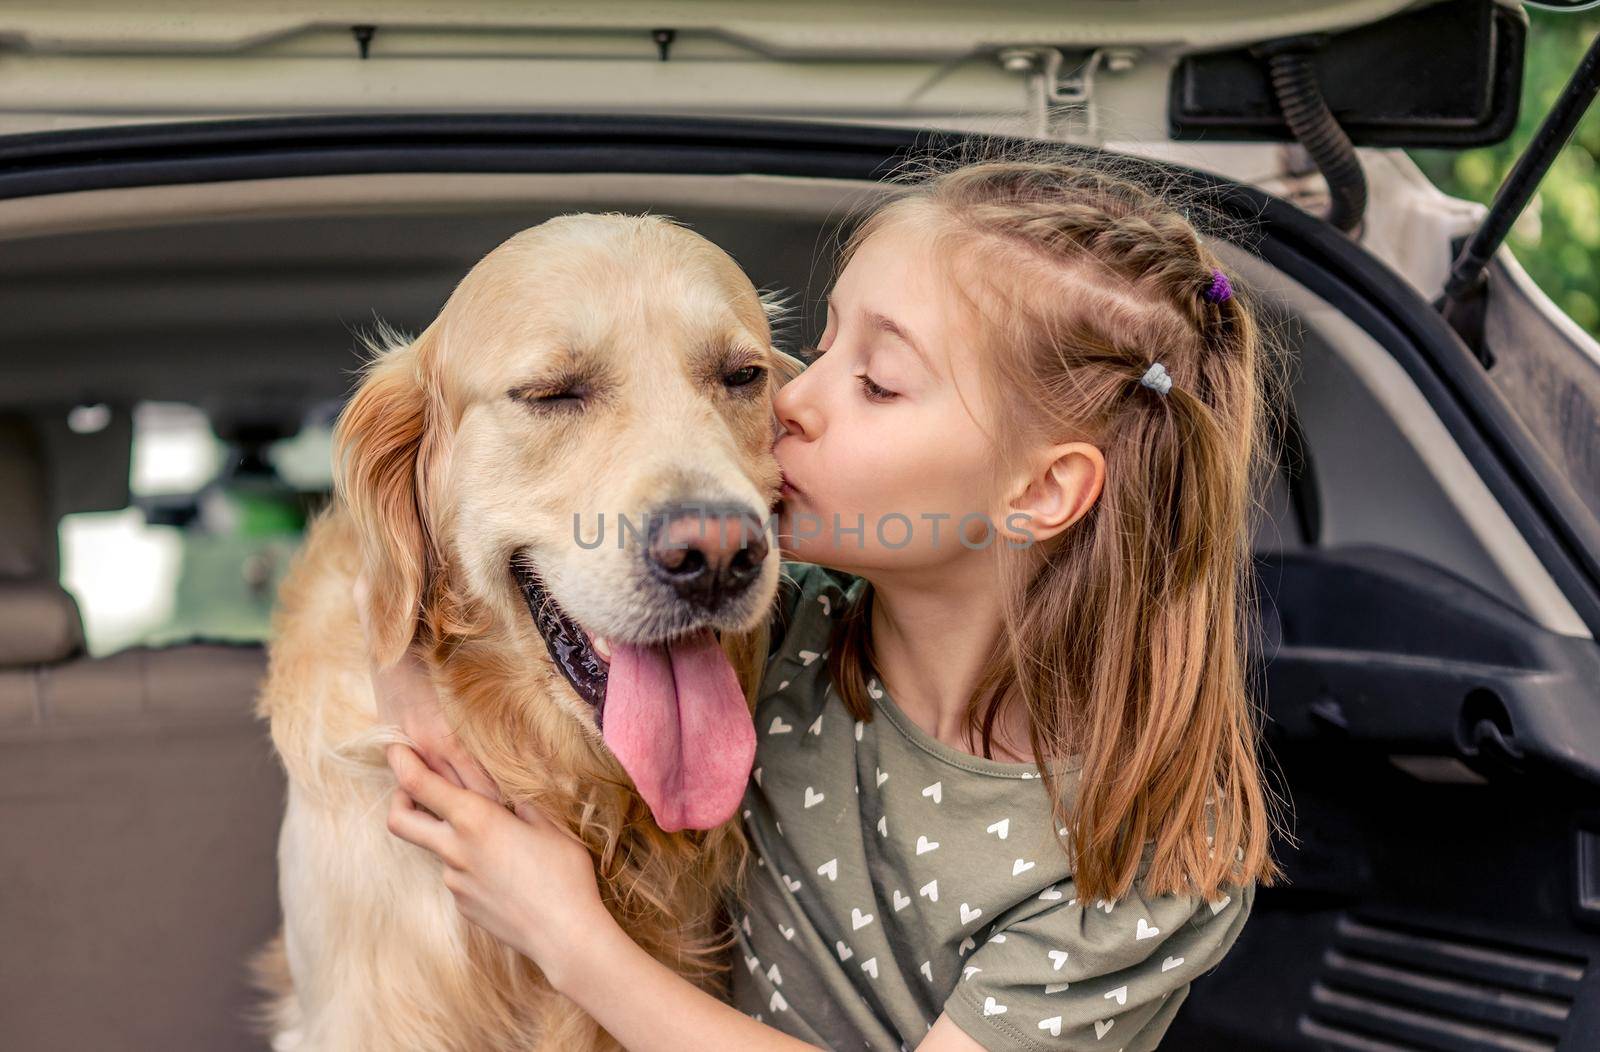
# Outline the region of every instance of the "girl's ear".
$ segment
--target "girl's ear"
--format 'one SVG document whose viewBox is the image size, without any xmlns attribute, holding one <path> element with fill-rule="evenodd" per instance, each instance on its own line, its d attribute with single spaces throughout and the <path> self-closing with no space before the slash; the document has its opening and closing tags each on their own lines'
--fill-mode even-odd
<svg viewBox="0 0 1600 1052">
<path fill-rule="evenodd" d="M 384 348 L 366 366 L 360 386 L 341 412 L 333 432 L 334 489 L 354 521 L 369 591 L 371 656 L 381 669 L 400 659 L 415 637 L 426 584 L 435 563 L 424 476 L 433 439 L 428 400 L 419 359 L 436 331 L 431 327 L 414 341 Z"/>
</svg>

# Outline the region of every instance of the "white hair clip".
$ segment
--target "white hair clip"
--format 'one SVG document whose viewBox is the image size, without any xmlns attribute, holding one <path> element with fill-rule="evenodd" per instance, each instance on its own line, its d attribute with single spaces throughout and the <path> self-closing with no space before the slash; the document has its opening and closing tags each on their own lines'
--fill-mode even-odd
<svg viewBox="0 0 1600 1052">
<path fill-rule="evenodd" d="M 1166 395 L 1172 386 L 1172 379 L 1161 362 L 1153 363 L 1140 380 L 1141 384 L 1156 390 L 1158 394 Z"/>
</svg>

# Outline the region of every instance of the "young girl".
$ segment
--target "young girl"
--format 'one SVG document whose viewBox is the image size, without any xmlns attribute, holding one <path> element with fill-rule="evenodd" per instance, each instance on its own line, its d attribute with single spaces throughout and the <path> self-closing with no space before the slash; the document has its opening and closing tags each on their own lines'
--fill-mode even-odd
<svg viewBox="0 0 1600 1052">
<path fill-rule="evenodd" d="M 389 828 L 446 860 L 445 879 L 464 914 L 532 958 L 555 984 L 631 1050 L 822 1047 L 832 1049 L 1154 1049 L 1197 976 L 1215 966 L 1241 933 L 1258 884 L 1277 880 L 1248 674 L 1250 513 L 1278 380 L 1248 307 L 1186 218 L 1132 179 L 1042 153 L 1010 154 L 961 164 L 924 159 L 845 244 L 813 363 L 776 394 L 786 579 L 756 717 L 758 752 L 741 811 L 756 867 L 730 909 L 736 925 L 730 1008 L 635 947 L 601 905 L 588 851 L 535 812 L 511 813 L 463 787 L 487 788 L 461 756 L 442 778 L 402 745 L 389 750 L 399 780 Z M 450 751 L 427 683 L 399 666 L 378 683 L 387 708 L 427 749 Z"/>
</svg>

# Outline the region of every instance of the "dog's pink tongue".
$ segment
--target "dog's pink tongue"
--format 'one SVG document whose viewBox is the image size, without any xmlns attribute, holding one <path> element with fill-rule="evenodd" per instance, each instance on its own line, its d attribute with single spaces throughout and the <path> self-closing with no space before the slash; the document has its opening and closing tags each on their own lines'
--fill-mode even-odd
<svg viewBox="0 0 1600 1052">
<path fill-rule="evenodd" d="M 707 829 L 725 822 L 739 805 L 755 756 L 755 731 L 750 710 L 731 664 L 709 627 L 667 646 L 636 646 L 613 641 L 602 720 L 604 741 L 631 777 L 662 830 Z"/>
</svg>

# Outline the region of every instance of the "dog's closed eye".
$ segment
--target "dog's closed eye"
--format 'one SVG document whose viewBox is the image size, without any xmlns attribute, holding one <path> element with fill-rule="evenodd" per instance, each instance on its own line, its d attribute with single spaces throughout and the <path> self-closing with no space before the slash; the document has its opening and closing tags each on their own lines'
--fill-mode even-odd
<svg viewBox="0 0 1600 1052">
<path fill-rule="evenodd" d="M 527 384 L 506 392 L 510 398 L 541 411 L 573 411 L 582 409 L 593 395 L 594 389 L 587 380 L 559 380 L 553 383 Z"/>
</svg>

